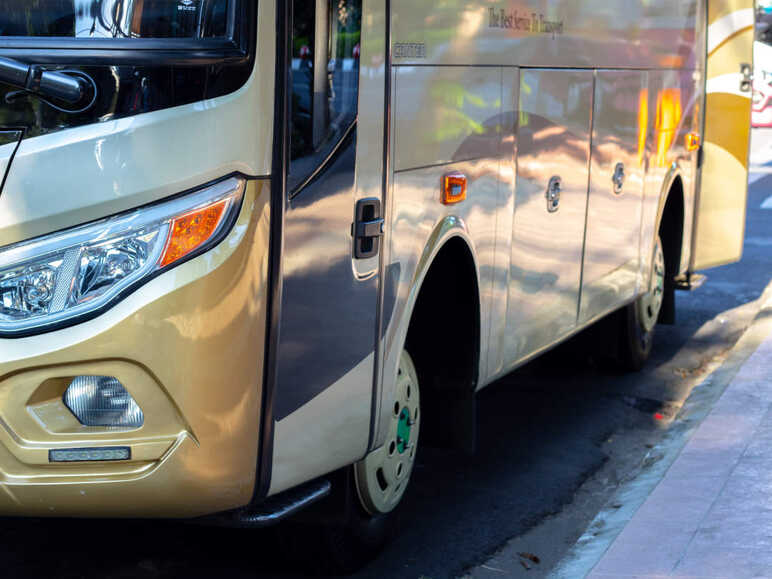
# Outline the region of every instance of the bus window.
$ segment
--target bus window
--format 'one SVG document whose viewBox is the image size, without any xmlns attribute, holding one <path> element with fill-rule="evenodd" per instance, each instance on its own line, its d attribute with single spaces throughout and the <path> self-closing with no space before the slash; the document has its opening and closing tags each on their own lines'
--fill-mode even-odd
<svg viewBox="0 0 772 579">
<path fill-rule="evenodd" d="M 0 37 L 118 38 L 179 38 L 183 39 L 224 38 L 228 35 L 229 19 L 237 0 L 49 0 L 45 2 L 30 2 L 26 0 L 7 0 L 5 8 L 0 16 Z"/>
<path fill-rule="evenodd" d="M 361 0 L 337 0 L 328 2 L 317 0 L 294 0 L 291 75 L 291 157 L 289 181 L 289 190 L 294 191 L 314 172 L 329 154 L 356 118 L 357 106 L 361 20 Z"/>
</svg>

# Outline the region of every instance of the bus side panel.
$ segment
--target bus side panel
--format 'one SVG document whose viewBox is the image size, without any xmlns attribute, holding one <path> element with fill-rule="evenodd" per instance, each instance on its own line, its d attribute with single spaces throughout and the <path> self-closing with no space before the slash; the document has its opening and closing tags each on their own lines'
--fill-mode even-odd
<svg viewBox="0 0 772 579">
<path fill-rule="evenodd" d="M 417 2 L 413 0 L 393 0 L 395 62 L 407 64 L 472 65 L 506 65 L 538 67 L 613 68 L 681 68 L 696 60 L 695 35 L 699 0 L 526 0 L 503 0 L 499 2 Z"/>
<path fill-rule="evenodd" d="M 748 177 L 748 153 L 750 134 L 752 84 L 750 77 L 743 74 L 743 66 L 751 75 L 753 68 L 754 15 L 753 0 L 708 0 L 708 44 L 703 162 L 700 191 L 697 208 L 697 221 L 692 269 L 697 270 L 733 262 L 740 259 L 743 245 Z"/>
<path fill-rule="evenodd" d="M 432 259 L 450 237 L 461 236 L 468 245 L 478 266 L 481 307 L 481 378 L 486 374 L 486 355 L 489 351 L 490 315 L 493 299 L 493 283 L 496 264 L 496 233 L 497 217 L 507 199 L 499 193 L 511 185 L 508 175 L 505 183 L 500 172 L 502 134 L 513 135 L 513 114 L 504 114 L 502 103 L 502 72 L 501 68 L 447 67 L 396 67 L 394 95 L 394 170 L 390 208 L 387 269 L 398 275 L 393 304 L 385 299 L 384 319 L 389 320 L 384 337 L 385 357 L 384 363 L 383 400 L 391 400 L 398 358 L 407 333 L 414 301 L 423 276 L 431 266 Z M 444 205 L 441 201 L 442 176 L 452 172 L 462 172 L 468 179 L 467 200 L 454 205 Z"/>
<path fill-rule="evenodd" d="M 647 149 L 647 169 L 645 181 L 640 250 L 641 264 L 639 275 L 640 293 L 648 290 L 649 278 L 658 225 L 671 189 L 679 180 L 683 185 L 684 205 L 682 252 L 678 273 L 684 273 L 689 261 L 691 232 L 693 216 L 694 183 L 697 161 L 697 153 L 686 150 L 686 135 L 698 129 L 700 111 L 698 86 L 693 70 L 651 70 L 648 75 L 649 111 L 649 133 Z"/>
</svg>

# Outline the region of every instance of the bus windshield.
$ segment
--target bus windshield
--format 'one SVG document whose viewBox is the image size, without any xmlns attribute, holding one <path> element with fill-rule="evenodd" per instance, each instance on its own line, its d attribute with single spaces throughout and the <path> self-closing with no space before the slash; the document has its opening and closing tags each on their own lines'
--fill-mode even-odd
<svg viewBox="0 0 772 579">
<path fill-rule="evenodd" d="M 0 37 L 39 37 L 81 39 L 107 38 L 200 39 L 223 39 L 231 36 L 233 19 L 239 0 L 6 0 L 4 8 L 0 14 Z"/>
</svg>

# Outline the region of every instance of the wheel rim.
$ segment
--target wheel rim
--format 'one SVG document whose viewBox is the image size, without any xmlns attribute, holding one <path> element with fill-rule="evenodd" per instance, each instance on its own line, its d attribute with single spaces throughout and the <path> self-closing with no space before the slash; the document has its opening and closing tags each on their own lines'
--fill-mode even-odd
<svg viewBox="0 0 772 579">
<path fill-rule="evenodd" d="M 660 239 L 658 237 L 655 250 L 650 281 L 650 288 L 648 293 L 641 297 L 638 301 L 638 316 L 641 326 L 646 333 L 651 332 L 656 325 L 662 306 L 664 298 L 665 274 L 665 261 L 663 247 Z"/>
<path fill-rule="evenodd" d="M 371 453 L 354 467 L 357 491 L 363 506 L 372 515 L 391 512 L 400 502 L 407 487 L 414 466 L 420 426 L 420 394 L 417 373 L 408 352 L 403 351 L 400 358 L 396 387 L 394 406 L 389 409 L 390 415 L 389 430 L 385 445 Z"/>
</svg>

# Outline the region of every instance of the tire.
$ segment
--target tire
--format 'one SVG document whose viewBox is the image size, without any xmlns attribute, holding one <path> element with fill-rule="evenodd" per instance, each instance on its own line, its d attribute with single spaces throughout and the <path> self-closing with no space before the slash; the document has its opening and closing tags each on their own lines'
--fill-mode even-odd
<svg viewBox="0 0 772 579">
<path fill-rule="evenodd" d="M 415 461 L 420 424 L 420 393 L 416 369 L 408 352 L 403 350 L 400 359 L 394 405 L 391 411 L 390 431 L 384 446 L 372 452 L 360 462 L 349 467 L 350 471 L 345 478 L 347 507 L 344 521 L 322 525 L 296 525 L 282 533 L 281 540 L 284 552 L 295 561 L 303 561 L 307 570 L 316 574 L 351 574 L 373 559 L 394 536 L 400 514 L 400 506 L 408 485 Z"/>
<path fill-rule="evenodd" d="M 372 516 L 357 504 L 351 503 L 344 522 L 321 524 L 310 523 L 286 525 L 279 529 L 279 542 L 288 566 L 305 574 L 320 576 L 335 576 L 351 574 L 359 570 L 376 557 L 395 534 L 397 512 Z M 356 490 L 352 484 L 347 491 L 356 500 Z M 345 478 L 353 481 L 353 476 Z"/>
<path fill-rule="evenodd" d="M 659 234 L 656 241 L 652 262 L 649 291 L 634 302 L 617 312 L 615 323 L 619 331 L 618 356 L 622 369 L 629 371 L 639 371 L 649 358 L 652 348 L 656 325 L 661 312 L 665 294 L 666 268 L 663 245 Z"/>
</svg>

